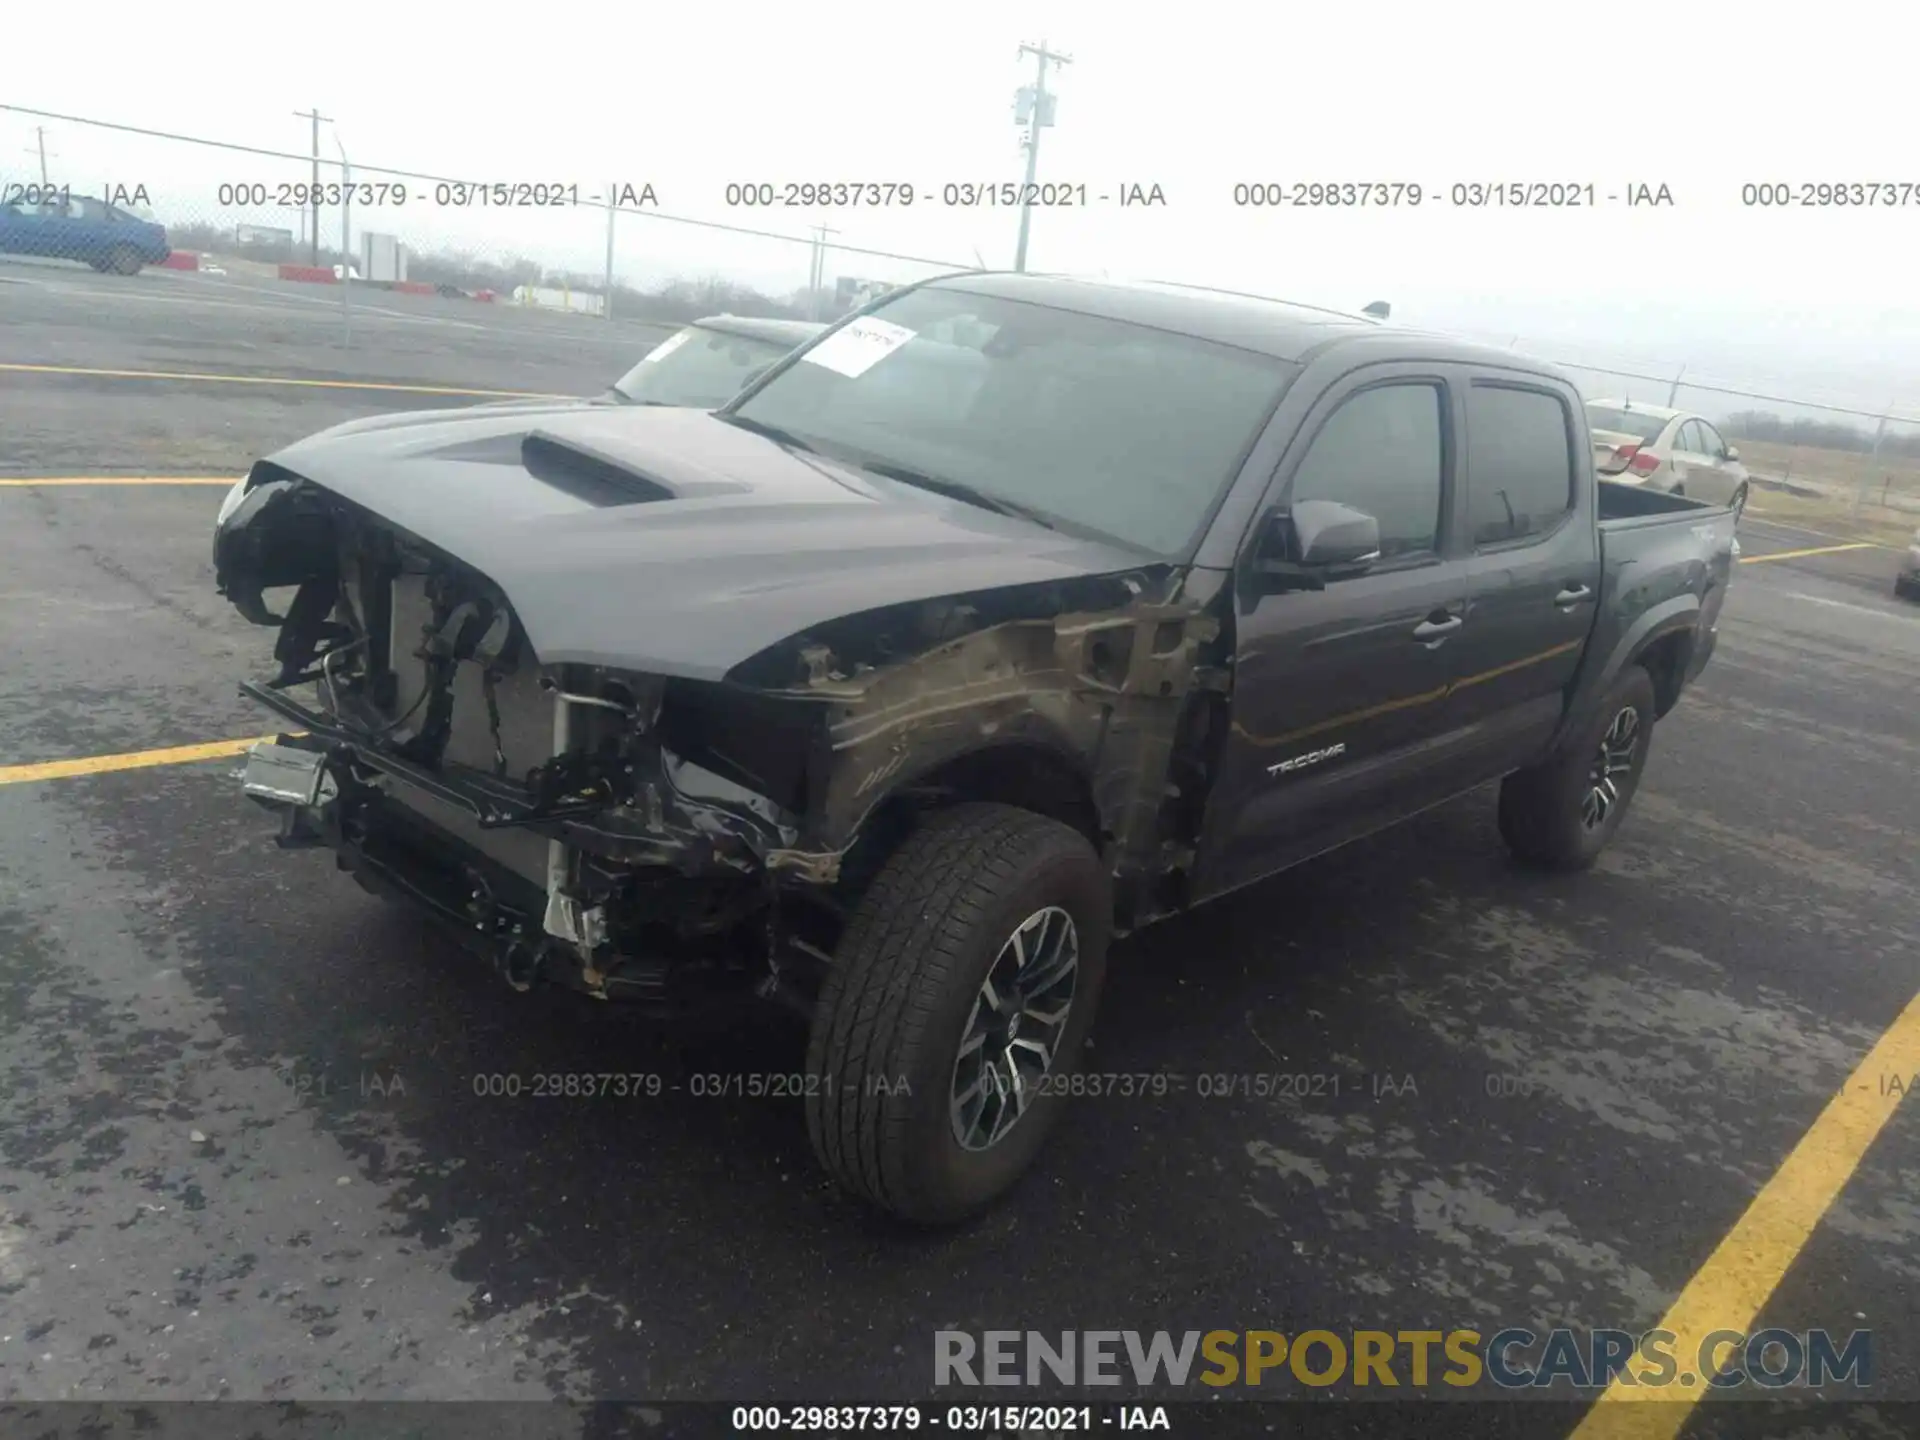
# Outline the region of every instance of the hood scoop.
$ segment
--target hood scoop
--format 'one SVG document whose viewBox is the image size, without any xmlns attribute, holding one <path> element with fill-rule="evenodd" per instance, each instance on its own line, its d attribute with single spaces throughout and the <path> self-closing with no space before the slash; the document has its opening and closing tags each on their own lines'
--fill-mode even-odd
<svg viewBox="0 0 1920 1440">
<path fill-rule="evenodd" d="M 679 498 L 675 490 L 659 479 L 608 452 L 576 439 L 562 439 L 538 428 L 526 434 L 520 444 L 520 460 L 529 474 L 539 481 L 597 507 L 606 508 Z"/>
<path fill-rule="evenodd" d="M 472 463 L 524 467 L 519 435 L 498 433 L 476 440 L 461 441 L 431 452 L 437 458 Z"/>
</svg>

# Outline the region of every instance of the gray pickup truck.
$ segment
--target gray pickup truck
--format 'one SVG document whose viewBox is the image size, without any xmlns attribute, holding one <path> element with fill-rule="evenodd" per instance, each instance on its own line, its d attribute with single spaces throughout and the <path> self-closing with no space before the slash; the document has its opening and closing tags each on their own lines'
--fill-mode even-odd
<svg viewBox="0 0 1920 1440">
<path fill-rule="evenodd" d="M 952 1223 L 1008 1191 L 1036 1155 L 1086 1048 L 1111 940 L 1496 780 L 1500 831 L 1523 863 L 1577 869 L 1596 858 L 1632 801 L 1654 727 L 1710 657 L 1736 545 L 1731 510 L 1595 480 L 1582 398 L 1562 375 L 1511 354 L 1269 300 L 1185 287 L 964 273 L 897 291 L 827 330 L 717 410 L 630 408 L 432 413 L 336 426 L 257 463 L 222 504 L 214 544 L 218 587 L 251 621 L 277 627 L 276 672 L 241 687 L 288 728 L 249 756 L 244 793 L 280 814 L 280 844 L 327 846 L 362 885 L 437 913 L 518 990 L 547 981 L 669 1012 L 762 999 L 790 1004 L 811 1026 L 800 1093 L 819 1160 L 857 1196 L 920 1224 Z"/>
</svg>

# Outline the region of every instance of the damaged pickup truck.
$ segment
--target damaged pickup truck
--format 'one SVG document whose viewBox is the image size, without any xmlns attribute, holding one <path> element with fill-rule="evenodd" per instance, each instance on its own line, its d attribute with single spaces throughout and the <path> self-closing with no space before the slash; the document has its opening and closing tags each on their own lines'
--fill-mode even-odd
<svg viewBox="0 0 1920 1440">
<path fill-rule="evenodd" d="M 1711 655 L 1735 546 L 1731 511 L 1595 481 L 1580 395 L 1557 373 L 1513 356 L 1329 312 L 1195 288 L 965 273 L 895 292 L 815 338 L 718 410 L 530 408 L 385 417 L 338 426 L 258 462 L 220 507 L 214 549 L 219 589 L 253 622 L 277 627 L 276 671 L 242 687 L 287 727 L 248 757 L 244 793 L 280 814 L 282 845 L 325 845 L 362 886 L 428 907 L 520 989 L 548 981 L 662 1010 L 770 999 L 808 1017 L 806 1123 L 823 1166 L 864 1200 L 921 1223 L 948 1223 L 986 1207 L 1034 1160 L 1088 1045 L 1110 940 L 1495 780 L 1503 836 L 1524 862 L 1574 869 L 1592 862 L 1632 801 L 1654 727 Z"/>
</svg>

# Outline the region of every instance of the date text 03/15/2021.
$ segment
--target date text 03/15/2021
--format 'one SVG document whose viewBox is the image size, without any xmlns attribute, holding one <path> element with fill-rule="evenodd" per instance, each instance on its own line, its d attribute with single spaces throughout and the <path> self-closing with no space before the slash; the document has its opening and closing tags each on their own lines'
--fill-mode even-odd
<svg viewBox="0 0 1920 1440">
<path fill-rule="evenodd" d="M 788 1099 L 856 1093 L 868 1096 L 912 1096 L 914 1087 L 906 1076 L 869 1076 L 850 1086 L 822 1073 L 718 1072 L 671 1076 L 656 1072 L 488 1072 L 471 1075 L 467 1083 L 475 1097 L 538 1100 L 561 1099 L 661 1099 L 669 1096 L 696 1099 Z M 1029 1100 L 1054 1095 L 1079 1099 L 1161 1099 L 1192 1096 L 1203 1099 L 1382 1099 L 1420 1096 L 1417 1080 L 1411 1073 L 1357 1071 L 1343 1072 L 1096 1072 L 1076 1071 L 1022 1079 L 1022 1092 Z M 998 1077 L 981 1082 L 1010 1094 L 1011 1081 Z"/>
<path fill-rule="evenodd" d="M 729 1423 L 735 1433 L 770 1432 L 775 1434 L 940 1431 L 978 1436 L 1090 1433 L 1103 1430 L 1172 1432 L 1174 1427 L 1166 1406 L 1119 1403 L 1067 1405 L 957 1405 L 937 1408 L 914 1405 L 774 1405 L 733 1407 Z"/>
</svg>

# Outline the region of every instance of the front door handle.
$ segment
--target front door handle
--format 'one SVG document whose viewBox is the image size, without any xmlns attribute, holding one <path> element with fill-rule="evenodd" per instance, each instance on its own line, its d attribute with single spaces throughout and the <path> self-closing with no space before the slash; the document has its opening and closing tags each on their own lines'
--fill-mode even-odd
<svg viewBox="0 0 1920 1440">
<path fill-rule="evenodd" d="M 1439 620 L 1429 619 L 1416 626 L 1412 632 L 1413 638 L 1423 642 L 1437 640 L 1457 630 L 1463 623 L 1462 617 L 1455 615 Z"/>
<path fill-rule="evenodd" d="M 1561 590 L 1554 598 L 1554 605 L 1563 608 L 1567 608 L 1589 597 L 1592 593 L 1589 587 L 1583 584 L 1575 584 Z"/>
</svg>

